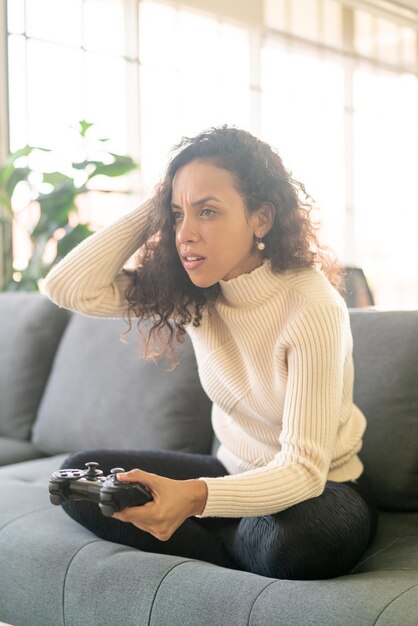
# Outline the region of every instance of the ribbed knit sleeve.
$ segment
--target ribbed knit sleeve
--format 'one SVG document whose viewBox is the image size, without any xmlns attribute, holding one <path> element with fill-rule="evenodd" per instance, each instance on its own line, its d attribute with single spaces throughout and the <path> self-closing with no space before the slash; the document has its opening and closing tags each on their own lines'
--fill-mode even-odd
<svg viewBox="0 0 418 626">
<path fill-rule="evenodd" d="M 276 350 L 285 349 L 287 357 L 287 381 L 281 432 L 279 438 L 280 450 L 266 466 L 236 474 L 218 478 L 202 477 L 208 488 L 208 496 L 205 508 L 201 516 L 242 517 L 266 515 L 281 511 L 307 499 L 318 496 L 323 492 L 332 456 L 341 410 L 341 402 L 343 390 L 345 357 L 347 353 L 348 329 L 347 311 L 336 305 L 311 305 L 303 308 L 288 322 Z"/>
<path fill-rule="evenodd" d="M 130 283 L 129 277 L 121 271 L 124 264 L 144 243 L 144 234 L 148 216 L 153 206 L 152 200 L 148 200 L 138 208 L 119 219 L 112 224 L 87 238 L 72 250 L 50 271 L 45 280 L 44 289 L 47 296 L 58 306 L 96 317 L 122 317 L 127 311 L 127 301 L 124 295 Z"/>
</svg>

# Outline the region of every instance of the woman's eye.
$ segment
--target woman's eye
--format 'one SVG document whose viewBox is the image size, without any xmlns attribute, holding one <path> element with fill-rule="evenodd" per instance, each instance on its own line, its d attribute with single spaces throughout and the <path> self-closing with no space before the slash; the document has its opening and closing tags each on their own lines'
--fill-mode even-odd
<svg viewBox="0 0 418 626">
<path fill-rule="evenodd" d="M 181 213 L 177 211 L 173 211 L 172 214 L 173 220 L 176 221 L 177 221 L 182 218 L 182 214 Z"/>
<path fill-rule="evenodd" d="M 213 209 L 207 207 L 202 209 L 201 214 L 204 216 L 210 216 L 216 213 Z"/>
</svg>

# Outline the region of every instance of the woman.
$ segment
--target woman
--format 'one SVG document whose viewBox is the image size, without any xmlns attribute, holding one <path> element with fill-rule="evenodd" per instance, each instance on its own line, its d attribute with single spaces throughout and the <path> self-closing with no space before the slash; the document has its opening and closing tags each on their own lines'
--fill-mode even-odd
<svg viewBox="0 0 418 626">
<path fill-rule="evenodd" d="M 347 307 L 336 289 L 340 271 L 317 239 L 304 186 L 293 180 L 272 148 L 245 131 L 223 126 L 183 140 L 152 200 L 81 243 L 52 270 L 46 280 L 46 293 L 58 305 L 92 316 L 150 318 L 154 321 L 145 349 L 149 357 L 157 340 L 163 344 L 160 353 L 175 359 L 175 339 L 181 342 L 186 331 L 192 340 L 204 389 L 213 402 L 213 428 L 220 442 L 217 457 L 171 452 L 123 450 L 92 450 L 72 455 L 62 466 L 84 468 L 85 461 L 96 460 L 107 474 L 113 466 L 135 468 L 118 476 L 119 480 L 139 482 L 151 489 L 153 501 L 141 507 L 130 507 L 108 519 L 91 503 L 66 502 L 65 508 L 71 516 L 103 538 L 146 550 L 195 558 L 276 578 L 299 579 L 329 578 L 350 572 L 374 537 L 377 513 L 366 486 L 359 480 L 364 468 L 358 456 L 366 424 L 364 414 L 352 403 L 353 379 L 352 342 Z M 123 269 L 123 264 L 140 248 L 136 271 Z"/>
</svg>

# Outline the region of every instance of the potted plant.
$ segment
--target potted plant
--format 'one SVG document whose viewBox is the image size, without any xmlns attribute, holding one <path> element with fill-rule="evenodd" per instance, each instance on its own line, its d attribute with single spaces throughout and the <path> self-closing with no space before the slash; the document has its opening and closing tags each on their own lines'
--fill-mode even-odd
<svg viewBox="0 0 418 626">
<path fill-rule="evenodd" d="M 92 132 L 94 125 L 82 119 L 77 126 L 78 139 L 82 146 L 81 158 L 68 164 L 64 171 L 36 172 L 37 183 L 32 181 L 34 172 L 27 163 L 22 167 L 15 167 L 16 162 L 26 156 L 27 160 L 36 148 L 28 146 L 10 156 L 4 167 L 0 171 L 0 204 L 5 207 L 5 224 L 9 230 L 5 236 L 7 240 L 5 250 L 9 257 L 4 274 L 2 290 L 15 291 L 19 290 L 34 291 L 39 290 L 39 280 L 46 276 L 52 266 L 62 258 L 73 248 L 93 232 L 86 223 L 70 224 L 72 214 L 78 212 L 77 199 L 81 194 L 87 193 L 92 189 L 101 190 L 97 183 L 100 177 L 119 177 L 138 168 L 138 164 L 129 156 L 119 155 L 105 149 L 106 138 L 95 138 Z M 17 281 L 11 266 L 12 251 L 11 246 L 11 224 L 13 219 L 12 198 L 17 184 L 23 181 L 30 184 L 33 198 L 38 202 L 40 209 L 39 219 L 29 234 L 32 244 L 32 254 L 26 268 L 20 271 Z M 57 242 L 55 259 L 45 262 L 45 250 L 59 228 L 64 234 Z M 49 189 L 45 193 L 45 185 Z"/>
</svg>

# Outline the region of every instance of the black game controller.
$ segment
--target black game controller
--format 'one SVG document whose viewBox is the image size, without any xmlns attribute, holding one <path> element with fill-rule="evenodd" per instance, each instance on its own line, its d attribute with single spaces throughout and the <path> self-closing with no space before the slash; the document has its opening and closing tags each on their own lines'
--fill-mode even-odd
<svg viewBox="0 0 418 626">
<path fill-rule="evenodd" d="M 49 481 L 50 502 L 59 506 L 64 500 L 97 502 L 104 516 L 111 517 L 113 513 L 120 511 L 127 507 L 143 505 L 152 500 L 151 492 L 140 483 L 121 482 L 116 479 L 116 474 L 124 472 L 123 468 L 113 468 L 109 476 L 104 477 L 96 462 L 86 462 L 87 470 L 73 469 L 65 469 L 54 472 Z"/>
</svg>

